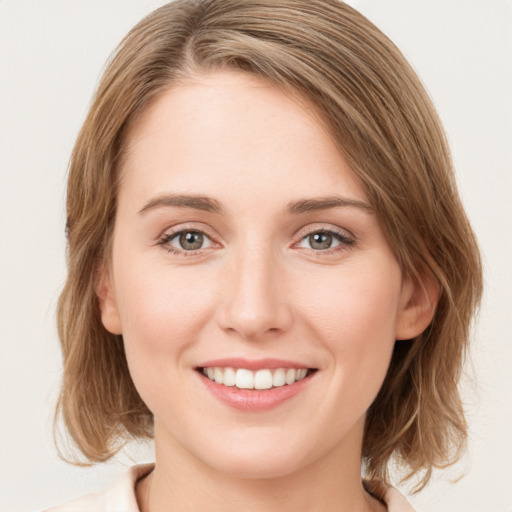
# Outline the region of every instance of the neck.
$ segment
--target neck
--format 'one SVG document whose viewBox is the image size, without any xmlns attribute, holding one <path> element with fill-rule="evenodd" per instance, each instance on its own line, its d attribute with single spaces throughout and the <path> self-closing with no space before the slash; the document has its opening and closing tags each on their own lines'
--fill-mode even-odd
<svg viewBox="0 0 512 512">
<path fill-rule="evenodd" d="M 140 512 L 169 512 L 176 510 L 187 512 L 206 510 L 213 512 L 227 512 L 243 510 L 247 512 L 323 512 L 327 511 L 352 512 L 385 512 L 385 507 L 366 492 L 361 484 L 359 449 L 354 450 L 352 442 L 350 453 L 340 454 L 338 447 L 320 459 L 312 462 L 291 473 L 269 477 L 248 477 L 230 474 L 205 465 L 202 461 L 191 455 L 176 442 L 166 437 L 164 444 L 157 428 L 155 432 L 156 464 L 155 470 L 136 488 Z"/>
</svg>

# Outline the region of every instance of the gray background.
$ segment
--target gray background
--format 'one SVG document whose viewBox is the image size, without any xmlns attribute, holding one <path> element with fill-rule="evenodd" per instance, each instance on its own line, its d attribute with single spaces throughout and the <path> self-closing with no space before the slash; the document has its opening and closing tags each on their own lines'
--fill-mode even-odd
<svg viewBox="0 0 512 512">
<path fill-rule="evenodd" d="M 58 459 L 51 437 L 52 409 L 56 399 L 60 374 L 60 357 L 54 317 L 55 304 L 65 276 L 64 189 L 67 163 L 75 138 L 106 59 L 124 34 L 145 14 L 165 2 L 156 0 L 0 0 L 0 510 L 7 512 L 38 510 L 84 493 L 98 490 L 133 461 L 152 460 L 151 446 L 132 446 L 112 463 L 89 469 L 71 467 Z M 348 2 L 363 12 L 396 42 L 419 73 L 432 96 L 445 125 L 452 148 L 461 194 L 484 252 L 486 291 L 482 312 L 473 336 L 472 367 L 463 387 L 470 422 L 471 440 L 468 456 L 456 469 L 437 474 L 433 484 L 410 501 L 421 511 L 512 511 L 511 483 L 512 425 L 511 391 L 512 343 L 509 320 L 512 313 L 512 70 L 512 1 L 506 0 L 355 0 Z M 458 484 L 449 483 L 461 471 L 467 474 Z"/>
</svg>

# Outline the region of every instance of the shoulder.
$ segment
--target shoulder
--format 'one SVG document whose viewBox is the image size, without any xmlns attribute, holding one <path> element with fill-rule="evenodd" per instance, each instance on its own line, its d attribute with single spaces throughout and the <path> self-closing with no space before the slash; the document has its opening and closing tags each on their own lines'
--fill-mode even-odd
<svg viewBox="0 0 512 512">
<path fill-rule="evenodd" d="M 49 509 L 44 512 L 139 512 L 136 500 L 135 492 L 135 488 L 137 481 L 145 476 L 154 469 L 154 464 L 144 464 L 133 466 L 120 476 L 108 487 L 101 493 L 86 495 Z"/>
<path fill-rule="evenodd" d="M 385 504 L 388 512 L 415 512 L 411 505 L 401 493 L 395 488 L 390 486 L 379 480 L 364 480 L 363 485 L 366 491 Z"/>
<path fill-rule="evenodd" d="M 101 494 L 90 494 L 72 500 L 60 505 L 51 508 L 44 511 L 45 512 L 93 512 L 105 510 L 102 504 L 102 499 Z"/>
<path fill-rule="evenodd" d="M 384 494 L 384 500 L 387 506 L 389 512 L 415 512 L 411 505 L 401 493 L 396 489 L 392 487 L 388 487 Z"/>
</svg>

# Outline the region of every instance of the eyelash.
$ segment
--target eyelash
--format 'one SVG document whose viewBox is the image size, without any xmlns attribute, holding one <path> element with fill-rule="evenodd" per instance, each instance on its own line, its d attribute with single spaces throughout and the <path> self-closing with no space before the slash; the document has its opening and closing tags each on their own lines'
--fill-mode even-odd
<svg viewBox="0 0 512 512">
<path fill-rule="evenodd" d="M 322 257 L 334 254 L 348 249 L 356 243 L 355 238 L 350 236 L 343 232 L 332 229 L 321 228 L 304 232 L 300 234 L 299 243 L 311 236 L 317 234 L 325 234 L 330 235 L 340 243 L 332 248 L 318 250 L 307 248 L 303 248 L 315 256 Z M 214 244 L 210 236 L 201 229 L 191 228 L 186 228 L 173 232 L 164 234 L 159 240 L 158 244 L 168 251 L 167 252 L 183 257 L 198 257 L 203 254 L 204 249 L 191 250 L 177 249 L 170 245 L 170 242 L 183 233 L 197 233 L 204 236 Z"/>
<path fill-rule="evenodd" d="M 330 255 L 335 255 L 342 251 L 346 251 L 355 244 L 356 241 L 354 237 L 347 234 L 347 233 L 333 229 L 319 228 L 318 229 L 308 230 L 299 234 L 300 239 L 298 243 L 300 243 L 312 235 L 319 234 L 323 234 L 330 235 L 339 242 L 336 246 L 325 249 L 316 250 L 311 248 L 304 248 L 311 254 L 318 257 L 327 257 Z"/>
<path fill-rule="evenodd" d="M 171 241 L 183 233 L 196 233 L 201 234 L 211 241 L 211 237 L 206 233 L 202 230 L 195 228 L 186 228 L 173 232 L 169 233 L 165 233 L 160 239 L 158 245 L 161 245 L 168 252 L 179 256 L 186 257 L 190 257 L 203 255 L 204 249 L 193 250 L 177 249 L 171 246 L 170 243 Z"/>
</svg>

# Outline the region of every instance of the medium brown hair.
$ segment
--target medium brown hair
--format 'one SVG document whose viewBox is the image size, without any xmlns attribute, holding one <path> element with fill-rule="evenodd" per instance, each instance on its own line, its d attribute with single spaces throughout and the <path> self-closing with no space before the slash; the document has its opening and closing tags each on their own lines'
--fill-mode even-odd
<svg viewBox="0 0 512 512">
<path fill-rule="evenodd" d="M 479 250 L 457 193 L 448 147 L 439 119 L 418 78 L 394 44 L 368 20 L 352 8 L 336 0 L 177 0 L 154 11 L 127 34 L 107 67 L 72 154 L 67 195 L 68 277 L 58 305 L 58 324 L 64 363 L 63 381 L 56 418 L 61 414 L 71 437 L 89 462 L 108 460 L 127 439 L 152 436 L 152 415 L 137 393 L 128 370 L 121 337 L 110 334 L 102 325 L 96 289 L 99 269 L 109 258 L 109 246 L 115 217 L 119 164 L 127 128 L 158 94 L 195 72 L 228 68 L 253 74 L 300 94 L 316 105 L 327 121 L 331 135 L 364 188 L 405 276 L 418 280 L 428 274 L 439 288 L 439 300 L 433 321 L 423 334 L 412 340 L 397 341 L 386 380 L 367 414 L 362 456 L 367 477 L 387 481 L 389 463 L 393 458 L 412 475 L 420 473 L 424 486 L 435 467 L 443 467 L 457 460 L 466 441 L 466 427 L 458 386 L 472 318 L 481 296 L 482 279 Z"/>
</svg>

